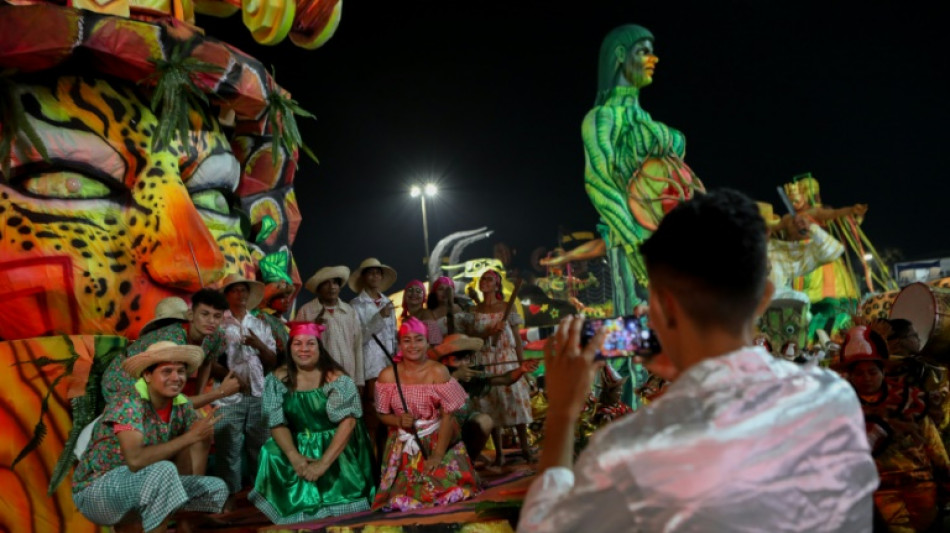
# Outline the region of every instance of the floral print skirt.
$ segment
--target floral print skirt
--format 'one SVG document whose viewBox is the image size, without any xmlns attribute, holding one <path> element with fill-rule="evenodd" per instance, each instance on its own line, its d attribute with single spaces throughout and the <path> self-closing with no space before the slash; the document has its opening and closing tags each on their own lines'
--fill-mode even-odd
<svg viewBox="0 0 950 533">
<path fill-rule="evenodd" d="M 462 442 L 458 441 L 448 448 L 440 464 L 432 474 L 426 474 L 424 470 L 425 461 L 421 453 L 410 455 L 404 452 L 404 444 L 398 439 L 399 431 L 391 427 L 384 454 L 385 462 L 382 468 L 382 479 L 372 509 L 388 511 L 395 510 L 404 511 L 426 507 L 446 505 L 470 498 L 480 492 L 480 482 Z M 439 431 L 421 438 L 422 444 L 430 455 L 436 447 Z"/>
</svg>

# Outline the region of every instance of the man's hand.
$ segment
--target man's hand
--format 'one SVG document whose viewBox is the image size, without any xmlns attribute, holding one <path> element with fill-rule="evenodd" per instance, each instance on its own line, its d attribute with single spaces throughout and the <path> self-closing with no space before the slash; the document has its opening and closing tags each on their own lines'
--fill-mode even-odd
<svg viewBox="0 0 950 533">
<path fill-rule="evenodd" d="M 540 364 L 540 361 L 536 359 L 528 360 L 522 362 L 519 370 L 523 373 L 530 373 L 536 371 Z"/>
<path fill-rule="evenodd" d="M 382 317 L 386 318 L 390 317 L 394 309 L 394 305 L 392 301 L 388 301 L 379 311 L 379 313 Z"/>
<path fill-rule="evenodd" d="M 660 353 L 649 357 L 635 357 L 634 362 L 642 364 L 650 373 L 659 377 L 667 381 L 674 381 L 678 377 L 679 371 L 668 357 L 664 354 Z"/>
<path fill-rule="evenodd" d="M 549 401 L 548 418 L 554 415 L 576 420 L 586 404 L 595 372 L 603 366 L 603 362 L 594 362 L 594 356 L 603 343 L 605 333 L 601 328 L 582 350 L 580 343 L 580 338 L 584 319 L 584 315 L 575 315 L 562 320 L 554 336 L 549 338 L 544 350 L 545 376 Z"/>
<path fill-rule="evenodd" d="M 219 389 L 222 398 L 230 396 L 240 391 L 242 386 L 240 381 L 233 371 L 229 371 L 226 377 L 221 382 Z"/>
<path fill-rule="evenodd" d="M 867 213 L 868 209 L 868 204 L 856 204 L 851 207 L 851 215 L 858 218 L 863 217 Z"/>
<path fill-rule="evenodd" d="M 459 381 L 467 382 L 474 378 L 480 377 L 482 373 L 471 368 L 467 362 L 463 362 L 458 365 L 456 370 L 452 373 L 452 377 Z"/>
<path fill-rule="evenodd" d="M 200 442 L 212 438 L 214 431 L 214 424 L 220 419 L 222 415 L 217 415 L 218 406 L 216 406 L 211 408 L 211 409 L 207 416 L 198 418 L 191 426 L 187 432 L 192 435 L 196 442 Z"/>
<path fill-rule="evenodd" d="M 243 344 L 250 347 L 254 348 L 256 350 L 261 351 L 262 349 L 266 349 L 266 345 L 259 339 L 253 331 L 248 330 L 247 335 L 244 336 L 243 340 Z"/>
</svg>

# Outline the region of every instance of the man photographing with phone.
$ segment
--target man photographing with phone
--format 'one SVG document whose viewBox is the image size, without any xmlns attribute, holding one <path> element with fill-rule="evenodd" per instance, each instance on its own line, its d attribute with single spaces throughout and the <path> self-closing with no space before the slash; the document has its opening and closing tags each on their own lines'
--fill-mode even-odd
<svg viewBox="0 0 950 533">
<path fill-rule="evenodd" d="M 546 346 L 545 361 L 549 400 L 539 478 L 532 484 L 522 509 L 519 532 L 599 530 L 604 531 L 732 531 L 871 532 L 872 498 L 878 479 L 866 438 L 859 401 L 844 379 L 829 371 L 778 360 L 752 343 L 753 321 L 769 302 L 773 289 L 767 279 L 766 230 L 755 203 L 739 192 L 723 190 L 696 197 L 672 210 L 641 248 L 649 276 L 649 323 L 679 376 L 660 399 L 597 432 L 573 466 L 574 428 L 599 363 L 593 361 L 604 333 L 600 332 L 581 349 L 582 318 L 567 318 Z"/>
</svg>

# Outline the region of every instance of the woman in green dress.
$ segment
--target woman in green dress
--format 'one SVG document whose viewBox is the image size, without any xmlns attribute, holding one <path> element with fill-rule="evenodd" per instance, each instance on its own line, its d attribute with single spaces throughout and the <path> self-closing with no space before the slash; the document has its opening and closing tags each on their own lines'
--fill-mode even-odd
<svg viewBox="0 0 950 533">
<path fill-rule="evenodd" d="M 362 410 L 356 385 L 318 341 L 324 327 L 313 323 L 299 323 L 292 326 L 289 337 L 289 357 L 287 365 L 276 370 L 266 378 L 263 400 L 263 419 L 271 430 L 271 437 L 262 448 L 254 490 L 249 495 L 249 499 L 275 523 L 293 523 L 368 510 L 375 493 L 371 465 L 371 445 L 365 428 L 360 422 Z"/>
</svg>

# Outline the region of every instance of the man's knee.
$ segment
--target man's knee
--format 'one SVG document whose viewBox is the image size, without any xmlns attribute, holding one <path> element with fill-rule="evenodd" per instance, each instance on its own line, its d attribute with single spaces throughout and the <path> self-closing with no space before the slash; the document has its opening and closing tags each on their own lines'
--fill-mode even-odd
<svg viewBox="0 0 950 533">
<path fill-rule="evenodd" d="M 150 503 L 162 496 L 169 496 L 178 491 L 183 497 L 184 493 L 177 465 L 170 461 L 164 460 L 155 463 L 144 468 L 140 473 L 144 477 L 141 487 L 140 501 L 144 504 Z"/>
</svg>

